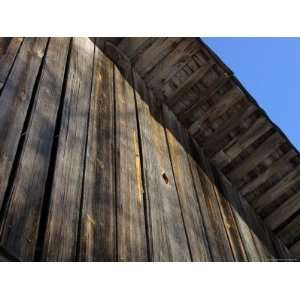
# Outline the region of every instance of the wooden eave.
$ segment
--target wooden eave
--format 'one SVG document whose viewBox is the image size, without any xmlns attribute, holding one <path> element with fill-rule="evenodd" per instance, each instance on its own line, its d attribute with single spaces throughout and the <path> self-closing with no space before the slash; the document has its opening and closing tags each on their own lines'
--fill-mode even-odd
<svg viewBox="0 0 300 300">
<path fill-rule="evenodd" d="M 166 103 L 200 146 L 215 165 L 230 181 L 247 200 L 275 233 L 279 235 L 289 249 L 297 251 L 300 238 L 300 166 L 299 152 L 292 144 L 284 133 L 270 119 L 267 114 L 217 55 L 200 38 L 103 38 L 99 45 L 122 70 L 122 63 L 131 64 L 146 84 L 160 100 Z M 293 231 L 292 239 L 289 232 Z"/>
</svg>

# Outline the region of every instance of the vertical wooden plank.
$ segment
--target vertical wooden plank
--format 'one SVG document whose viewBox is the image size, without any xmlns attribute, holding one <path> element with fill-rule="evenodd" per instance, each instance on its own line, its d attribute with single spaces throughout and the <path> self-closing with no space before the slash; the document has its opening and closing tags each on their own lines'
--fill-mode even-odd
<svg viewBox="0 0 300 300">
<path fill-rule="evenodd" d="M 191 254 L 194 261 L 207 261 L 211 259 L 206 233 L 196 193 L 193 184 L 193 180 L 188 160 L 187 151 L 190 151 L 187 146 L 187 138 L 186 133 L 183 128 L 174 115 L 164 104 L 163 106 L 163 113 L 165 122 L 167 137 L 172 164 L 174 175 L 182 210 L 183 217 L 189 242 Z"/>
<path fill-rule="evenodd" d="M 27 135 L 23 148 L 23 152 L 20 161 L 8 209 L 5 215 L 5 220 L 1 236 L 1 242 L 3 246 L 16 256 L 25 261 L 33 259 L 38 232 L 38 227 L 44 192 L 47 177 L 57 113 L 59 107 L 69 43 L 69 38 L 54 38 L 50 40 L 36 99 L 36 103 L 26 135 Z"/>
<path fill-rule="evenodd" d="M 146 232 L 144 207 L 144 203 L 139 146 L 135 105 L 134 93 L 132 88 L 119 71 L 115 66 L 115 90 L 116 112 L 116 186 L 117 208 L 117 213 L 118 261 L 144 261 L 148 260 Z"/>
<path fill-rule="evenodd" d="M 49 261 L 74 261 L 76 257 L 76 247 L 82 187 L 82 180 L 84 172 L 85 149 L 87 136 L 87 129 L 93 68 L 94 45 L 92 41 L 87 38 L 73 38 L 69 71 L 67 81 L 62 118 L 61 130 L 60 130 L 56 165 L 55 168 L 54 179 L 50 201 L 50 206 L 42 259 Z"/>
<path fill-rule="evenodd" d="M 203 197 L 205 202 L 204 209 L 206 205 L 207 217 L 204 218 L 209 225 L 208 234 L 210 237 L 210 246 L 212 253 L 214 261 L 233 261 L 234 259 L 233 255 L 228 238 L 224 225 L 213 183 L 213 175 L 209 163 L 204 155 L 203 150 L 199 148 L 197 150 L 199 155 L 198 166 L 197 166 L 201 184 L 203 189 Z"/>
<path fill-rule="evenodd" d="M 242 240 L 244 249 L 246 253 L 247 257 L 249 261 L 254 261 L 256 262 L 261 260 L 261 258 L 252 235 L 250 226 L 249 221 L 242 205 L 240 201 L 240 198 L 238 192 L 231 185 L 231 197 L 230 199 L 232 211 Z M 223 180 L 226 181 L 226 179 L 223 175 Z"/>
<path fill-rule="evenodd" d="M 0 57 L 0 90 L 2 89 L 10 70 L 15 60 L 15 58 L 22 43 L 23 39 L 24 38 L 12 38 L 9 43 L 7 47 Z"/>
<path fill-rule="evenodd" d="M 190 261 L 190 256 L 187 239 L 181 214 L 178 197 L 175 185 L 164 129 L 162 122 L 162 113 L 161 106 L 151 92 L 148 92 L 144 84 L 135 72 L 134 80 L 135 84 L 135 91 L 139 122 L 143 163 L 143 172 L 145 180 L 145 196 L 147 201 L 148 223 L 148 228 L 150 244 L 150 250 L 151 260 L 156 261 Z"/>
<path fill-rule="evenodd" d="M 115 213 L 116 209 L 115 188 L 115 164 L 114 121 L 113 63 L 97 48 L 95 48 L 95 61 L 91 99 L 89 126 L 86 161 L 86 167 L 84 181 L 82 215 L 81 226 L 80 249 L 79 257 L 81 261 L 116 261 L 116 218 Z"/>
<path fill-rule="evenodd" d="M 217 179 L 216 185 L 216 193 L 218 197 L 221 213 L 222 214 L 228 236 L 234 256 L 236 261 L 246 261 L 248 260 L 240 234 L 238 229 L 233 211 L 232 204 L 233 200 L 235 196 L 232 186 L 226 180 L 224 176 L 217 170 L 215 170 L 215 174 Z"/>
<path fill-rule="evenodd" d="M 266 261 L 274 260 L 276 256 L 275 251 L 273 247 L 271 240 L 270 242 L 270 237 L 265 230 L 265 229 L 261 220 L 259 220 L 254 210 L 253 209 L 245 199 L 241 198 L 240 197 L 241 203 L 247 216 L 249 226 L 251 229 L 252 235 L 261 258 L 261 260 Z"/>
<path fill-rule="evenodd" d="M 35 82 L 46 46 L 47 40 L 46 38 L 26 38 L 19 53 L 7 82 L 2 92 L 0 99 L 0 185 L 0 208 L 2 205 L 5 192 L 7 188 L 9 177 L 16 154 L 24 123 L 30 103 Z"/>
</svg>

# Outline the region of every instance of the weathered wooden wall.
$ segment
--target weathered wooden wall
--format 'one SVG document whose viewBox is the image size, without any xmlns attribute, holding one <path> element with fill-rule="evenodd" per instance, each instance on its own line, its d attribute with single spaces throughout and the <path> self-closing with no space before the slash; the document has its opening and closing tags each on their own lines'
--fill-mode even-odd
<svg viewBox="0 0 300 300">
<path fill-rule="evenodd" d="M 280 240 L 268 229 L 250 206 L 219 171 L 211 165 L 202 150 L 165 104 L 161 103 L 147 87 L 132 66 L 123 62 L 117 66 L 97 47 L 102 41 L 85 38 L 31 38 L 19 39 L 13 38 L 0 60 L 0 245 L 9 255 L 3 255 L 3 260 L 11 260 L 12 256 L 22 261 L 245 261 L 265 261 L 291 258 L 289 252 Z"/>
</svg>

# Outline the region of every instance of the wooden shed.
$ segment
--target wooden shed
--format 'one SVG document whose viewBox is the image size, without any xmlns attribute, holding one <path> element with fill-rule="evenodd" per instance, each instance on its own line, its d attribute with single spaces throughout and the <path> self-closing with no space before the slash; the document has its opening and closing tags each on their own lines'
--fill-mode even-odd
<svg viewBox="0 0 300 300">
<path fill-rule="evenodd" d="M 230 69 L 198 38 L 149 38 L 0 38 L 0 260 L 35 261 L 293 261 L 300 259 L 300 154 L 238 81 Z"/>
</svg>

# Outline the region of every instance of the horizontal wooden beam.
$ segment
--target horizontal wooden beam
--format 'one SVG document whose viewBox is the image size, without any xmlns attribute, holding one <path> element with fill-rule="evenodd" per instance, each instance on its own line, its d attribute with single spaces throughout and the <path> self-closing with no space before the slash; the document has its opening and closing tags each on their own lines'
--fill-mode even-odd
<svg viewBox="0 0 300 300">
<path fill-rule="evenodd" d="M 261 137 L 265 133 L 272 128 L 272 125 L 262 116 L 251 123 L 249 128 L 243 134 L 237 135 L 224 146 L 224 148 L 217 153 L 212 158 L 213 161 L 217 163 L 218 167 L 221 169 L 227 165 L 232 161 L 244 150 Z"/>
<path fill-rule="evenodd" d="M 231 107 L 240 101 L 241 101 L 244 96 L 243 91 L 242 93 L 241 89 L 237 86 L 232 87 L 232 88 L 219 98 L 216 104 L 212 106 L 205 112 L 198 116 L 196 120 L 195 120 L 190 124 L 188 128 L 190 132 L 196 131 L 202 124 L 207 122 L 211 123 L 228 111 Z"/>
<path fill-rule="evenodd" d="M 285 221 L 300 209 L 300 190 L 293 195 L 289 198 L 272 213 L 265 219 L 266 222 L 270 227 L 273 230 L 277 228 Z"/>
<path fill-rule="evenodd" d="M 291 149 L 280 158 L 269 166 L 264 172 L 259 174 L 255 179 L 248 182 L 248 183 L 241 187 L 240 191 L 242 195 L 246 195 L 252 192 L 253 191 L 262 184 L 270 177 L 276 174 L 284 172 L 285 169 L 289 168 L 289 164 L 288 163 L 291 158 L 296 156 L 296 151 L 295 153 L 294 149 Z"/>
<path fill-rule="evenodd" d="M 202 79 L 213 66 L 214 64 L 213 62 L 209 61 L 208 63 L 202 66 L 197 70 L 190 76 L 169 96 L 167 100 L 167 105 L 171 107 L 182 97 L 183 97 L 186 92 L 194 85 Z"/>
<path fill-rule="evenodd" d="M 261 196 L 257 198 L 256 198 L 251 202 L 254 207 L 259 214 L 263 209 L 263 208 L 272 203 L 275 199 L 279 197 L 283 194 L 291 187 L 297 182 L 300 181 L 300 166 L 299 164 L 296 168 L 289 173 L 276 184 L 273 186 L 268 190 Z"/>
<path fill-rule="evenodd" d="M 210 157 L 221 149 L 222 149 L 224 145 L 221 141 L 233 130 L 238 126 L 239 126 L 241 121 L 244 120 L 250 116 L 253 112 L 257 110 L 257 108 L 253 105 L 249 105 L 243 112 L 241 111 L 236 112 L 231 118 L 226 121 L 220 126 L 211 135 L 207 136 L 203 142 L 203 147 L 205 151 Z M 190 132 L 193 136 L 197 137 L 198 133 L 199 132 Z M 225 143 L 226 146 L 226 141 Z"/>
<path fill-rule="evenodd" d="M 220 77 L 216 80 L 215 80 L 211 86 L 209 86 L 205 92 L 200 94 L 198 100 L 192 105 L 184 112 L 181 114 L 180 119 L 182 122 L 186 122 L 188 120 L 192 120 L 193 118 L 194 117 L 198 115 L 198 111 L 203 102 L 209 99 L 224 85 L 231 80 L 231 75 L 225 73 Z"/>
<path fill-rule="evenodd" d="M 261 162 L 266 158 L 279 147 L 279 146 L 283 140 L 282 136 L 277 132 L 273 134 L 264 142 L 248 156 L 235 168 L 227 174 L 226 173 L 227 177 L 235 183 L 239 182 L 243 176 L 253 169 Z"/>
</svg>

